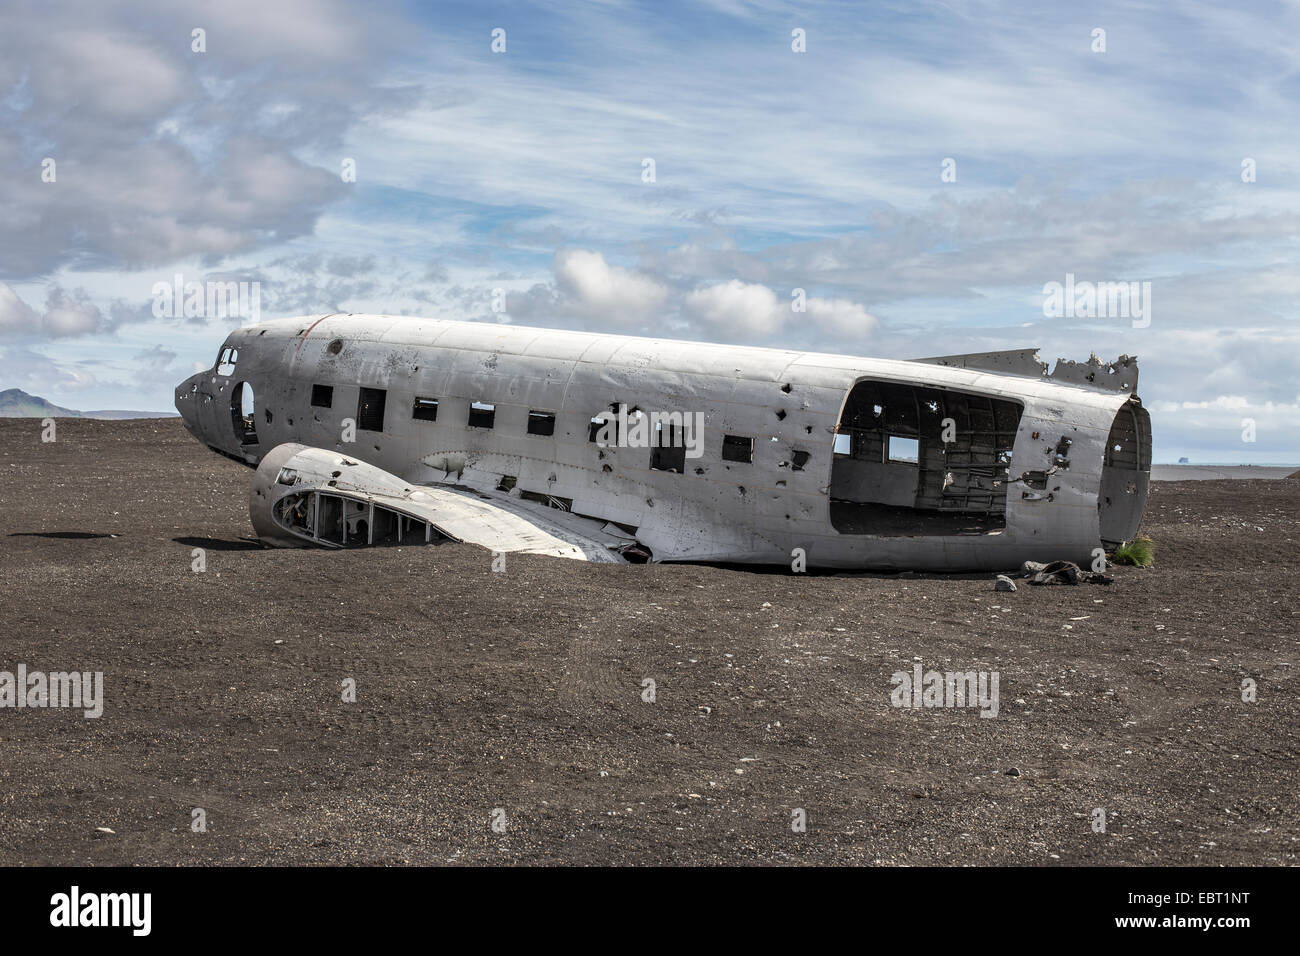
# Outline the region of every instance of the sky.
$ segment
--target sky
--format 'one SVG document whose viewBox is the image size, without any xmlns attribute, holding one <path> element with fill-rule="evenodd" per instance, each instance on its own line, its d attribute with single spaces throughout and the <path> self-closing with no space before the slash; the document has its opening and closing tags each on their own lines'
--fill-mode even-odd
<svg viewBox="0 0 1300 956">
<path fill-rule="evenodd" d="M 171 410 L 174 384 L 213 363 L 229 329 L 260 319 L 342 311 L 412 315 L 901 358 L 1037 346 L 1043 359 L 1138 355 L 1157 461 L 1300 463 L 1300 3 L 796 3 L 772 2 L 355 3 L 332 0 L 7 1 L 0 9 L 0 389 L 18 387 L 67 407 Z M 158 315 L 158 288 L 183 283 L 257 282 L 258 315 Z M 1048 289 L 1071 283 L 1139 283 L 1141 317 L 1112 309 L 1049 309 Z"/>
</svg>

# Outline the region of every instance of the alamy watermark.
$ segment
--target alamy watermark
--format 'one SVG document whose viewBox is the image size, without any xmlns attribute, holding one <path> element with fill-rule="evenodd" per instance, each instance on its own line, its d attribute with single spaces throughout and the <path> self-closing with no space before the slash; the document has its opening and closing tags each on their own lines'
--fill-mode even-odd
<svg viewBox="0 0 1300 956">
<path fill-rule="evenodd" d="M 981 718 L 992 718 L 998 716 L 1000 672 L 973 671 L 957 672 L 923 671 L 923 665 L 916 663 L 911 673 L 900 671 L 893 674 L 890 681 L 895 686 L 890 696 L 892 706 L 902 708 L 979 708 Z"/>
<path fill-rule="evenodd" d="M 151 291 L 154 298 L 152 311 L 155 318 L 203 318 L 214 319 L 239 318 L 257 322 L 260 318 L 260 282 L 211 280 L 203 282 L 194 281 L 186 282 L 183 274 L 177 273 L 170 282 L 161 281 L 154 284 Z"/>
<path fill-rule="evenodd" d="M 685 458 L 694 459 L 702 457 L 703 449 L 704 413 L 629 410 L 628 404 L 620 404 L 617 411 L 602 412 L 593 417 L 594 440 L 598 447 L 624 447 L 639 448 L 662 447 L 685 448 Z"/>
<path fill-rule="evenodd" d="M 73 885 L 68 893 L 55 893 L 50 900 L 51 908 L 50 925 L 57 928 L 98 927 L 129 927 L 135 937 L 148 936 L 151 931 L 152 894 L 148 892 L 117 893 L 99 892 L 81 892 L 79 886 Z"/>
<path fill-rule="evenodd" d="M 1064 283 L 1052 281 L 1043 285 L 1043 315 L 1049 318 L 1131 318 L 1133 329 L 1150 327 L 1152 315 L 1151 281 L 1105 282 L 1077 281 L 1073 273 L 1067 273 Z"/>
<path fill-rule="evenodd" d="M 103 712 L 103 672 L 53 672 L 29 671 L 26 664 L 19 663 L 15 672 L 0 670 L 0 708 L 83 708 L 85 719 L 99 718 Z"/>
</svg>

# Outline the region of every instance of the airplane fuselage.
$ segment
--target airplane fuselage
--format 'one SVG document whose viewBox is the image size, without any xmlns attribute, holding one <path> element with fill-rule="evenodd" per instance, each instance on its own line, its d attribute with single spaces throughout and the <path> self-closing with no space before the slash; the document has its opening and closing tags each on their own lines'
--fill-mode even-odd
<svg viewBox="0 0 1300 956">
<path fill-rule="evenodd" d="M 192 376 L 178 387 L 176 405 L 190 431 L 213 450 L 254 466 L 272 449 L 286 441 L 341 452 L 415 484 L 444 484 L 538 501 L 627 530 L 658 559 L 789 564 L 802 552 L 809 567 L 941 570 L 1005 569 L 1029 559 L 1091 561 L 1097 548 L 1133 537 L 1144 506 L 1150 462 L 1149 420 L 1136 395 L 1136 363 L 1061 363 L 1052 375 L 1016 353 L 905 361 L 527 328 L 510 325 L 340 314 L 267 322 L 231 332 L 213 369 Z M 698 448 L 670 451 L 631 442 L 627 423 L 597 441 L 598 419 L 621 410 L 639 420 L 643 438 L 681 444 L 674 422 L 698 421 Z"/>
</svg>

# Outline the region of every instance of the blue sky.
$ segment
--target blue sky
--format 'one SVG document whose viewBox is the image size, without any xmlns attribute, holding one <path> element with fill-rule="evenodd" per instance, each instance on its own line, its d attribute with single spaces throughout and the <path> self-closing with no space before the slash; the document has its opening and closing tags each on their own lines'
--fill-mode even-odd
<svg viewBox="0 0 1300 956">
<path fill-rule="evenodd" d="M 1298 123 L 1300 88 L 1300 4 L 918 4 L 754 3 L 356 4 L 315 0 L 74 4 L 20 0 L 0 10 L 0 388 L 20 387 L 70 407 L 170 408 L 171 385 L 211 361 L 234 318 L 155 319 L 152 288 L 171 279 L 260 281 L 262 318 L 331 311 L 398 313 L 901 357 L 1039 345 L 1045 359 L 1138 354 L 1159 460 L 1300 461 Z M 1087 282 L 1150 282 L 1150 325 L 1115 316 L 1047 318 L 1043 287 L 1069 274 Z M 792 289 L 805 289 L 807 312 L 791 311 Z M 41 181 L 44 159 L 56 160 L 55 182 Z M 205 30 L 205 51 L 192 50 L 194 28 Z M 505 52 L 491 49 L 495 29 L 505 30 Z M 355 183 L 340 177 L 344 160 L 355 162 Z M 792 50 L 792 30 L 803 30 L 805 52 Z M 494 289 L 504 294 L 505 314 L 491 310 Z"/>
</svg>

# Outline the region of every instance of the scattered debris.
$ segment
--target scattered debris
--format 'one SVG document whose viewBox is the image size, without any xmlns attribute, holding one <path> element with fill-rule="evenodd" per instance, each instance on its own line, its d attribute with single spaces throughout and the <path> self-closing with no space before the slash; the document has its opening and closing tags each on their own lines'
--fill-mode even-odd
<svg viewBox="0 0 1300 956">
<path fill-rule="evenodd" d="M 1005 775 L 1013 777 L 1017 777 L 1021 776 L 1021 771 L 1018 769 L 1013 767 L 1006 771 Z"/>
<path fill-rule="evenodd" d="M 1006 575 L 1000 574 L 996 576 L 995 590 L 1001 592 L 1017 592 L 1017 587 L 1013 580 Z"/>
<path fill-rule="evenodd" d="M 1045 564 L 1039 562 L 1027 561 L 1022 566 L 1022 575 L 1036 585 L 1046 585 L 1090 583 L 1110 585 L 1114 581 L 1114 577 L 1098 572 L 1083 571 L 1075 562 L 1065 561 L 1056 561 Z"/>
</svg>

